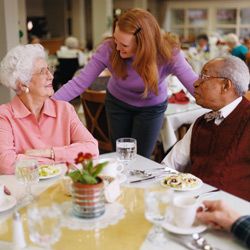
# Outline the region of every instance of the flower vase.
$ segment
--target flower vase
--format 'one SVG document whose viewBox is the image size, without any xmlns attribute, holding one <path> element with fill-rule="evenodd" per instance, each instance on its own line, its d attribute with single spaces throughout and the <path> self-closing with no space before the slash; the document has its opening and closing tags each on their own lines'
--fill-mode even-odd
<svg viewBox="0 0 250 250">
<path fill-rule="evenodd" d="M 86 218 L 96 218 L 104 214 L 105 210 L 104 188 L 104 184 L 102 179 L 100 178 L 99 177 L 99 182 L 96 184 L 84 184 L 76 182 L 72 183 L 72 188 L 73 208 L 73 212 L 77 217 Z"/>
</svg>

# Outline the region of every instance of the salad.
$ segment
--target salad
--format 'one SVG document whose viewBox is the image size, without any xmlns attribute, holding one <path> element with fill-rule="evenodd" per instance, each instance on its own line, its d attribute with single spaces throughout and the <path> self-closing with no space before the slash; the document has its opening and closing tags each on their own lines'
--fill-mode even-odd
<svg viewBox="0 0 250 250">
<path fill-rule="evenodd" d="M 60 170 L 60 169 L 55 167 L 52 165 L 40 165 L 39 168 L 39 177 L 44 177 L 51 176 L 59 174 Z"/>
</svg>

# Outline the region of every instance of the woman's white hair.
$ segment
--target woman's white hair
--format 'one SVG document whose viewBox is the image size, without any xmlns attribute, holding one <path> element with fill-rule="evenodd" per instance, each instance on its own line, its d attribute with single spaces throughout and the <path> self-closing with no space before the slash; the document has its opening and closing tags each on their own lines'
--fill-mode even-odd
<svg viewBox="0 0 250 250">
<path fill-rule="evenodd" d="M 223 58 L 217 58 L 223 60 L 223 64 L 221 68 L 219 69 L 218 70 L 219 76 L 224 77 L 230 79 L 234 86 L 235 86 L 237 93 L 241 96 L 243 96 L 248 89 L 248 85 L 250 81 L 249 69 L 244 61 L 237 57 L 233 56 L 229 55 L 231 56 L 221 57 Z"/>
<path fill-rule="evenodd" d="M 16 91 L 17 89 L 17 84 L 20 80 L 23 84 L 28 85 L 32 77 L 34 66 L 35 61 L 40 58 L 45 60 L 45 52 L 43 46 L 39 44 L 29 44 L 25 45 L 19 45 L 11 49 L 6 55 L 3 59 L 0 64 L 0 83 L 4 85 L 9 88 L 11 88 Z"/>
</svg>

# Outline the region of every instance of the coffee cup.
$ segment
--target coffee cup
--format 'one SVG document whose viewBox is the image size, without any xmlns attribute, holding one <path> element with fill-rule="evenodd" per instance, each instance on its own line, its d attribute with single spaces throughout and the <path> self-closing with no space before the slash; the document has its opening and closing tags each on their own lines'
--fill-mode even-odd
<svg viewBox="0 0 250 250">
<path fill-rule="evenodd" d="M 104 159 L 100 159 L 96 162 L 99 163 L 108 162 L 106 166 L 103 169 L 100 174 L 101 175 L 106 176 L 110 176 L 116 178 L 119 173 L 120 175 L 124 168 L 122 164 L 117 161 L 116 159 L 112 158 L 102 158 Z"/>
<path fill-rule="evenodd" d="M 174 224 L 178 227 L 187 228 L 192 227 L 195 221 L 197 208 L 201 208 L 204 209 L 204 205 L 197 199 L 193 197 L 181 196 L 173 198 L 173 204 L 172 202 L 173 220 Z"/>
<path fill-rule="evenodd" d="M 2 205 L 4 203 L 5 199 L 4 185 L 2 184 L 0 184 L 0 205 Z"/>
</svg>

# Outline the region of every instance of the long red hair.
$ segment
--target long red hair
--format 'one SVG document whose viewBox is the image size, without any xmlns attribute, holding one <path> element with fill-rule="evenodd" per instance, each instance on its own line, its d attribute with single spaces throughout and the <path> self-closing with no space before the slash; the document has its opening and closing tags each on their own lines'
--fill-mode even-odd
<svg viewBox="0 0 250 250">
<path fill-rule="evenodd" d="M 147 11 L 138 8 L 134 8 L 127 11 L 118 17 L 116 24 L 122 32 L 135 35 L 137 47 L 132 66 L 137 73 L 141 76 L 145 84 L 145 89 L 142 97 L 147 97 L 149 91 L 154 92 L 157 96 L 158 92 L 158 82 L 159 78 L 158 73 L 158 66 L 171 59 L 173 50 L 173 47 L 178 47 L 178 43 L 174 41 L 172 37 L 162 33 L 158 24 L 154 16 Z M 127 76 L 127 70 L 125 60 L 121 58 L 119 53 L 116 49 L 115 43 L 113 43 L 112 53 L 110 59 L 114 72 L 116 76 L 125 79 Z"/>
</svg>

